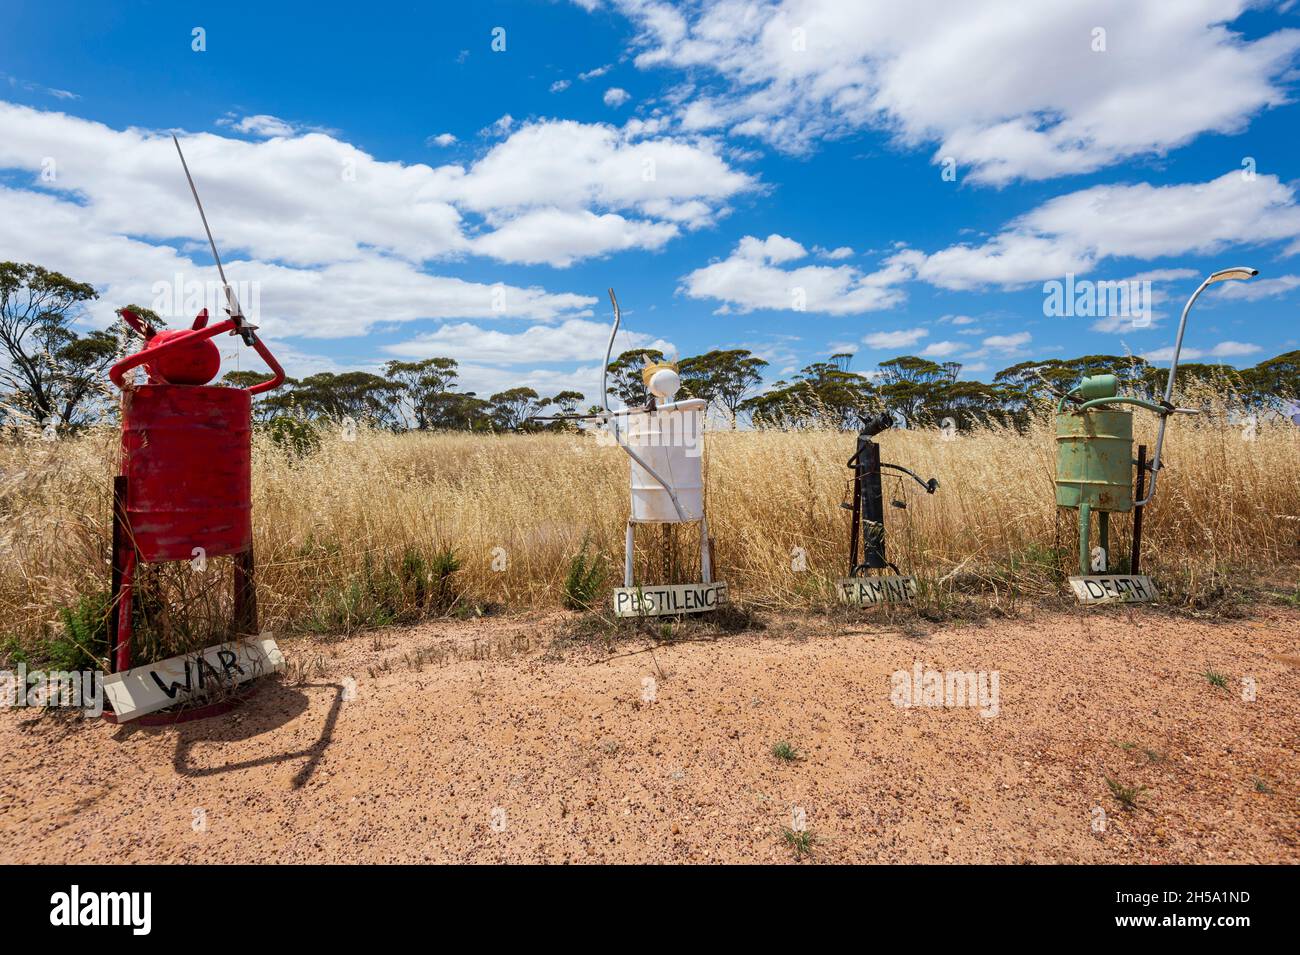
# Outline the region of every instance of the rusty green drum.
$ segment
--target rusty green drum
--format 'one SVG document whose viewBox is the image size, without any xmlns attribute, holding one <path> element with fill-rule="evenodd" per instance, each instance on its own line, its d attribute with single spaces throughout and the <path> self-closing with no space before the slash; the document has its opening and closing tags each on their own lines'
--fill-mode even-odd
<svg viewBox="0 0 1300 955">
<path fill-rule="evenodd" d="M 1087 503 L 1093 511 L 1128 512 L 1133 508 L 1132 467 L 1133 415 L 1128 411 L 1089 409 L 1080 414 L 1060 413 L 1056 419 L 1056 500 L 1058 505 L 1073 508 Z"/>
</svg>

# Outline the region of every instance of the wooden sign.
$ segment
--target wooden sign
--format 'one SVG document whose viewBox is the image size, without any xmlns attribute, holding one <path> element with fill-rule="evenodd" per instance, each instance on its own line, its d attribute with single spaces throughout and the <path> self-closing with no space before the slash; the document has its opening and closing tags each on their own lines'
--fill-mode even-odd
<svg viewBox="0 0 1300 955">
<path fill-rule="evenodd" d="M 1075 576 L 1068 579 L 1079 603 L 1109 603 L 1150 602 L 1158 596 L 1150 577 L 1143 575 L 1101 575 L 1099 576 Z"/>
<path fill-rule="evenodd" d="M 207 648 L 199 653 L 175 657 L 108 675 L 103 682 L 104 693 L 119 721 L 127 721 L 184 702 L 200 699 L 215 690 L 230 687 L 285 668 L 282 652 L 268 635 L 241 641 Z"/>
<path fill-rule="evenodd" d="M 615 615 L 620 617 L 661 615 L 705 612 L 715 610 L 727 601 L 727 583 L 720 582 L 709 584 L 661 585 L 615 589 L 613 598 Z"/>
<path fill-rule="evenodd" d="M 881 576 L 877 577 L 859 577 L 837 580 L 836 591 L 841 603 L 857 606 L 870 606 L 890 602 L 910 602 L 915 599 L 917 592 L 916 578 L 912 576 Z"/>
</svg>

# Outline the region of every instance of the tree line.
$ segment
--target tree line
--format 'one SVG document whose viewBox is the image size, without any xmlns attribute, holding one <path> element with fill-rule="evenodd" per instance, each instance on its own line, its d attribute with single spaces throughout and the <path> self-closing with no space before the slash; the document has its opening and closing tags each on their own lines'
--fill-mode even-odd
<svg viewBox="0 0 1300 955">
<path fill-rule="evenodd" d="M 866 374 L 849 370 L 853 355 L 837 354 L 762 389 L 767 362 L 744 349 L 729 349 L 688 357 L 678 362 L 684 396 L 707 399 L 714 413 L 734 426 L 854 428 L 863 416 L 885 410 L 913 426 L 950 420 L 960 429 L 983 421 L 1023 427 L 1035 409 L 1067 392 L 1084 374 L 1115 373 L 1127 391 L 1157 396 L 1162 391 L 1167 372 L 1137 357 L 1101 354 L 1017 363 L 996 373 L 991 383 L 960 379 L 961 364 L 905 355 L 885 361 Z M 35 265 L 0 261 L 0 420 L 9 425 L 25 423 L 76 429 L 116 413 L 116 394 L 107 381 L 107 368 L 128 350 L 124 328 L 80 334 L 72 328 L 84 305 L 98 296 L 93 287 Z M 283 419 L 318 422 L 350 420 L 389 430 L 499 432 L 567 429 L 582 412 L 599 410 L 583 393 L 568 389 L 547 397 L 524 385 L 484 396 L 460 389 L 458 362 L 445 356 L 385 363 L 380 374 L 365 371 L 323 372 L 295 379 L 254 403 L 254 412 L 262 422 Z M 1199 379 L 1220 390 L 1229 389 L 1247 410 L 1282 411 L 1285 401 L 1300 395 L 1300 351 L 1291 351 L 1245 369 L 1198 363 L 1180 364 L 1180 384 Z M 646 402 L 640 371 L 645 363 L 665 359 L 658 349 L 632 349 L 617 356 L 607 367 L 611 396 L 630 407 Z M 259 371 L 231 371 L 220 382 L 245 388 L 270 377 Z M 158 328 L 164 322 L 149 309 L 127 306 Z"/>
</svg>

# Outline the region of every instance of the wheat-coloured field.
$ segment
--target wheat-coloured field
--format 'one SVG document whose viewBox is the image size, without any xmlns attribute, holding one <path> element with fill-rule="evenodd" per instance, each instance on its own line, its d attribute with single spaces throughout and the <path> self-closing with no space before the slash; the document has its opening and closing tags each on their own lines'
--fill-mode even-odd
<svg viewBox="0 0 1300 955">
<path fill-rule="evenodd" d="M 262 627 L 336 633 L 448 612 L 552 607 L 562 604 L 570 562 L 583 548 L 606 563 L 605 588 L 619 583 L 628 499 L 628 462 L 623 452 L 584 434 L 507 435 L 395 434 L 363 429 L 349 442 L 338 429 L 324 429 L 319 450 L 297 459 L 259 433 L 254 448 L 254 518 Z M 970 603 L 989 610 L 1060 593 L 1075 552 L 1073 512 L 1057 512 L 1053 494 L 1054 425 L 1046 416 L 1024 433 L 993 427 L 946 439 L 936 430 L 891 431 L 881 436 L 882 458 L 939 478 L 940 491 L 931 497 L 907 479 L 886 478 L 886 498 L 906 501 L 906 510 L 887 506 L 889 557 L 922 580 L 924 606 L 935 611 Z M 1209 604 L 1294 564 L 1300 532 L 1300 430 L 1288 423 L 1261 421 L 1251 430 L 1233 422 L 1220 413 L 1172 422 L 1159 491 L 1145 518 L 1143 566 L 1171 602 Z M 705 477 L 717 577 L 730 583 L 733 599 L 756 607 L 797 609 L 825 603 L 830 581 L 846 572 L 849 514 L 842 507 L 855 435 L 831 431 L 713 431 L 705 437 Z M 106 427 L 72 439 L 44 442 L 37 435 L 0 445 L 0 630 L 23 645 L 60 628 L 59 608 L 107 588 L 111 475 L 117 470 L 116 430 Z M 184 564 L 160 568 L 144 583 L 161 615 L 159 652 L 206 639 L 226 612 L 228 561 L 219 558 L 200 575 Z M 696 536 L 681 528 L 669 541 L 657 527 L 638 530 L 638 579 L 694 579 Z M 1129 520 L 1113 521 L 1112 538 L 1119 567 L 1127 560 Z M 1154 444 L 1153 418 L 1137 415 L 1138 441 Z"/>
</svg>

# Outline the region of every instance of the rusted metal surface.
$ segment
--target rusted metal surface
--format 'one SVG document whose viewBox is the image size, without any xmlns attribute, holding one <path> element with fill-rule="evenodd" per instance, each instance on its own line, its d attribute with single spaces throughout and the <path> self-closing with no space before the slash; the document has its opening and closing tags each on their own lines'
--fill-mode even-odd
<svg viewBox="0 0 1300 955">
<path fill-rule="evenodd" d="M 114 480 L 114 524 L 111 587 L 110 666 L 116 673 L 132 669 L 134 576 L 139 563 L 235 555 L 233 633 L 251 635 L 258 632 L 251 519 L 251 396 L 280 386 L 285 372 L 248 325 L 239 330 L 273 371 L 270 379 L 250 388 L 211 387 L 202 383 L 216 373 L 211 336 L 236 329 L 233 319 L 208 326 L 206 312 L 199 315 L 192 329 L 163 338 L 126 309 L 121 316 L 146 339 L 145 349 L 118 362 L 109 370 L 110 380 L 122 389 L 121 474 Z M 224 712 L 229 703 L 220 701 L 159 716 L 159 722 L 179 722 Z M 145 364 L 150 383 L 137 386 L 126 375 Z M 104 719 L 117 719 L 106 709 Z"/>
<path fill-rule="evenodd" d="M 858 436 L 857 451 L 848 465 L 854 468 L 849 577 L 860 574 L 869 569 L 883 569 L 890 565 L 886 562 L 883 494 L 879 446 L 863 433 Z"/>
<path fill-rule="evenodd" d="M 901 572 L 886 557 L 882 469 L 889 468 L 909 476 L 924 488 L 928 494 L 934 494 L 938 487 L 937 479 L 924 480 L 906 467 L 881 461 L 879 445 L 873 440 L 874 436 L 889 428 L 893 420 L 887 415 L 880 415 L 862 420 L 862 430 L 858 433 L 855 453 L 846 464 L 853 470 L 851 501 L 840 505 L 851 511 L 849 578 L 861 576 L 872 570 L 892 569 L 897 575 Z M 895 502 L 896 506 L 903 507 L 903 503 Z"/>
<path fill-rule="evenodd" d="M 123 473 L 127 478 L 127 520 L 139 557 L 146 562 L 189 560 L 198 546 L 209 557 L 243 552 L 251 547 L 251 398 L 246 389 L 156 384 L 128 390 L 123 399 Z"/>
<path fill-rule="evenodd" d="M 254 553 L 251 546 L 246 550 L 234 556 L 234 609 L 233 626 L 236 633 L 248 636 L 256 635 L 258 631 L 257 619 L 258 615 L 256 598 Z"/>
<path fill-rule="evenodd" d="M 1091 409 L 1082 413 L 1062 413 L 1057 415 L 1057 436 L 1056 498 L 1059 506 L 1077 508 L 1086 503 L 1094 510 L 1125 513 L 1132 509 L 1132 414 L 1126 411 Z"/>
</svg>

